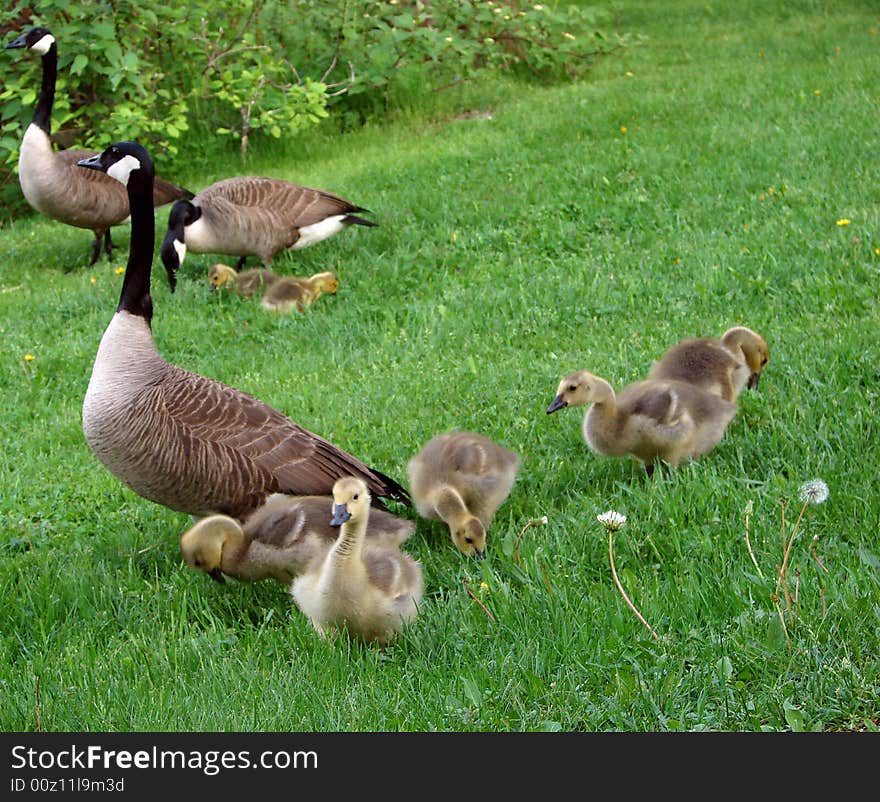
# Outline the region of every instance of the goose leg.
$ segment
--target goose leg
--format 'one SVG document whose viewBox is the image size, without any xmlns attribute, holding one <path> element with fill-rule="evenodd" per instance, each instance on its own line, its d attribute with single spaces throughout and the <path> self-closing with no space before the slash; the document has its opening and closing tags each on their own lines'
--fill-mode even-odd
<svg viewBox="0 0 880 802">
<path fill-rule="evenodd" d="M 97 262 L 100 255 L 101 249 L 101 234 L 96 234 L 92 244 L 92 254 L 89 266 L 93 265 Z"/>
<path fill-rule="evenodd" d="M 115 246 L 114 245 L 111 240 L 111 233 L 109 227 L 104 234 L 104 248 L 105 252 L 109 258 L 112 258 L 112 251 Z"/>
<path fill-rule="evenodd" d="M 246 262 L 246 256 L 241 256 L 238 260 L 236 267 L 237 272 L 241 271 L 244 267 Z"/>
</svg>

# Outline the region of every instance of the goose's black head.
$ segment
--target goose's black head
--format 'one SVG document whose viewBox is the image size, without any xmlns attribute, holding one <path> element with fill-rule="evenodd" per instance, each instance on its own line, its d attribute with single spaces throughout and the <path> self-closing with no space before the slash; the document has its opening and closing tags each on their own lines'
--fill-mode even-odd
<svg viewBox="0 0 880 802">
<path fill-rule="evenodd" d="M 41 55 L 47 54 L 56 40 L 48 29 L 41 27 L 35 27 L 20 35 L 11 42 L 5 45 L 5 49 L 17 49 L 26 48 L 35 52 Z"/>
<path fill-rule="evenodd" d="M 201 214 L 201 209 L 188 200 L 180 200 L 173 205 L 169 214 L 168 229 L 161 245 L 160 254 L 162 261 L 170 280 L 182 264 L 186 254 L 185 235 L 185 228 L 200 218 Z"/>
<path fill-rule="evenodd" d="M 109 146 L 102 153 L 76 162 L 80 166 L 104 172 L 127 187 L 136 175 L 138 180 L 150 182 L 150 194 L 152 198 L 153 165 L 150 157 L 145 148 L 136 142 L 130 141 L 122 141 Z"/>
</svg>

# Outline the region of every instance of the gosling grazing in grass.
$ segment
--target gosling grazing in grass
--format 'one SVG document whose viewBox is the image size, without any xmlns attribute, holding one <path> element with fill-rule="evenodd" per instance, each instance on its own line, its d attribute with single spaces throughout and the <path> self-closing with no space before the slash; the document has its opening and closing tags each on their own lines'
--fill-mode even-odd
<svg viewBox="0 0 880 802">
<path fill-rule="evenodd" d="M 595 453 L 611 456 L 631 455 L 642 462 L 648 475 L 652 475 L 656 460 L 663 460 L 675 468 L 685 459 L 697 457 L 711 450 L 722 438 L 727 426 L 736 413 L 737 405 L 685 382 L 670 380 L 647 380 L 628 385 L 617 395 L 606 380 L 584 370 L 569 375 L 560 382 L 556 396 L 546 411 L 550 414 L 567 406 L 591 405 L 584 418 L 582 430 L 585 441 Z"/>
<path fill-rule="evenodd" d="M 247 581 L 255 581 L 271 578 L 290 587 L 291 582 L 316 562 L 324 558 L 338 537 L 338 528 L 331 526 L 329 512 L 332 508 L 333 498 L 329 496 L 294 496 L 274 494 L 242 523 L 224 514 L 205 517 L 180 535 L 180 548 L 183 559 L 191 568 L 205 572 L 220 582 L 224 575 Z M 413 533 L 416 525 L 411 521 L 381 510 L 372 510 L 366 534 L 366 543 L 396 548 Z"/>
<path fill-rule="evenodd" d="M 760 376 L 770 357 L 768 345 L 762 336 L 745 327 L 737 326 L 726 331 L 720 339 L 706 338 L 686 339 L 668 349 L 650 371 L 649 378 L 685 381 L 729 401 L 735 401 L 744 387 L 756 389 Z"/>
<path fill-rule="evenodd" d="M 261 259 L 264 267 L 270 267 L 275 256 L 284 249 L 302 249 L 335 235 L 350 225 L 374 226 L 378 225 L 356 214 L 367 210 L 331 193 L 272 178 L 244 176 L 218 181 L 196 194 L 193 199 L 176 202 L 169 213 L 168 228 L 161 247 L 161 258 L 167 270 L 177 270 L 183 262 L 186 252 L 226 254 L 240 256 L 236 268 L 242 270 L 247 256 L 254 255 Z"/>
<path fill-rule="evenodd" d="M 462 553 L 482 560 L 486 547 L 486 532 L 497 509 L 509 495 L 520 464 L 520 456 L 478 433 L 463 431 L 436 435 L 409 461 L 407 469 L 412 497 L 420 516 L 443 521 L 448 525 L 452 541 Z"/>
<path fill-rule="evenodd" d="M 334 294 L 338 291 L 339 283 L 337 275 L 331 271 L 324 271 L 307 278 L 290 276 L 282 276 L 272 283 L 265 292 L 261 300 L 261 305 L 267 310 L 280 313 L 284 313 L 294 308 L 299 312 L 303 312 L 323 294 Z"/>
<path fill-rule="evenodd" d="M 100 341 L 83 405 L 83 432 L 92 452 L 114 476 L 144 498 L 196 517 L 223 514 L 241 520 L 261 506 L 271 494 L 328 495 L 338 477 L 353 475 L 363 478 L 375 495 L 409 503 L 408 494 L 400 484 L 318 435 L 308 431 L 267 404 L 235 388 L 169 363 L 159 355 L 152 334 L 153 305 L 150 294 L 151 265 L 154 249 L 153 164 L 146 150 L 136 142 L 118 142 L 93 158 L 81 161 L 81 166 L 105 172 L 127 187 L 131 211 L 131 241 L 119 304 Z M 173 270 L 168 277 L 173 289 Z"/>
<path fill-rule="evenodd" d="M 253 296 L 255 292 L 261 292 L 265 290 L 281 277 L 268 268 L 258 268 L 239 272 L 227 265 L 220 263 L 216 263 L 209 268 L 208 279 L 213 291 L 225 286 L 234 288 L 239 296 L 248 298 Z"/>
<path fill-rule="evenodd" d="M 51 138 L 51 118 L 56 86 L 58 53 L 56 39 L 47 28 L 34 27 L 6 45 L 6 49 L 24 48 L 42 57 L 42 83 L 32 121 L 26 130 L 21 145 L 18 164 L 19 181 L 26 200 L 37 211 L 54 220 L 76 227 L 91 230 L 94 235 L 90 264 L 95 264 L 100 256 L 102 239 L 106 253 L 110 255 L 113 247 L 110 228 L 124 222 L 129 215 L 129 201 L 124 187 L 105 174 L 78 169 L 77 161 L 95 155 L 94 150 L 54 150 Z M 193 197 L 193 193 L 156 177 L 152 190 L 154 205 L 159 206 L 178 200 Z"/>
<path fill-rule="evenodd" d="M 418 562 L 395 547 L 379 546 L 366 540 L 371 500 L 367 485 L 355 476 L 337 480 L 333 489 L 332 526 L 340 526 L 337 540 L 321 562 L 294 580 L 291 592 L 296 603 L 321 636 L 343 627 L 352 636 L 383 645 L 389 642 L 403 626 L 415 620 L 423 593 L 422 569 Z"/>
</svg>

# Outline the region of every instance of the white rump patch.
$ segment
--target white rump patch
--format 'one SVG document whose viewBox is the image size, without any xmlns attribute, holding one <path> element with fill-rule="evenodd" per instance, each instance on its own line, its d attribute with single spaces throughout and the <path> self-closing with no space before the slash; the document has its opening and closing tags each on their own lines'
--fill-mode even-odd
<svg viewBox="0 0 880 802">
<path fill-rule="evenodd" d="M 137 158 L 131 155 L 127 155 L 115 163 L 107 170 L 107 174 L 121 183 L 125 186 L 127 186 L 130 175 L 133 171 L 141 168 L 141 163 Z"/>
<path fill-rule="evenodd" d="M 185 243 L 179 240 L 175 239 L 173 241 L 173 246 L 178 257 L 179 265 L 180 267 L 182 265 L 185 257 L 186 251 L 186 247 Z"/>
<path fill-rule="evenodd" d="M 345 226 L 343 222 L 345 215 L 336 215 L 327 218 L 317 223 L 300 228 L 299 232 L 300 236 L 296 243 L 292 247 L 293 250 L 301 249 L 315 244 L 336 234 L 342 230 Z"/>
<path fill-rule="evenodd" d="M 51 46 L 57 40 L 50 34 L 46 34 L 32 46 L 30 49 L 42 56 L 46 54 L 50 50 Z"/>
</svg>

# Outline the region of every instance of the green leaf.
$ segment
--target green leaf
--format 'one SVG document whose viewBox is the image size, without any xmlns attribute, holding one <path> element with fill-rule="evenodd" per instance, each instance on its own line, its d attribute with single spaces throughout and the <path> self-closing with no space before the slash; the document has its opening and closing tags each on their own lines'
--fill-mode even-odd
<svg viewBox="0 0 880 802">
<path fill-rule="evenodd" d="M 463 676 L 462 681 L 464 688 L 465 695 L 474 707 L 478 707 L 481 703 L 482 699 L 481 693 L 476 683 L 471 679 Z"/>
<path fill-rule="evenodd" d="M 77 75 L 82 73 L 90 61 L 87 56 L 81 53 L 80 53 L 75 56 L 70 69 L 71 74 Z"/>
<path fill-rule="evenodd" d="M 805 718 L 801 710 L 786 700 L 783 704 L 783 710 L 786 721 L 792 732 L 805 732 Z"/>
<path fill-rule="evenodd" d="M 857 553 L 862 563 L 876 570 L 880 568 L 880 559 L 874 554 L 863 547 L 859 547 Z"/>
</svg>

